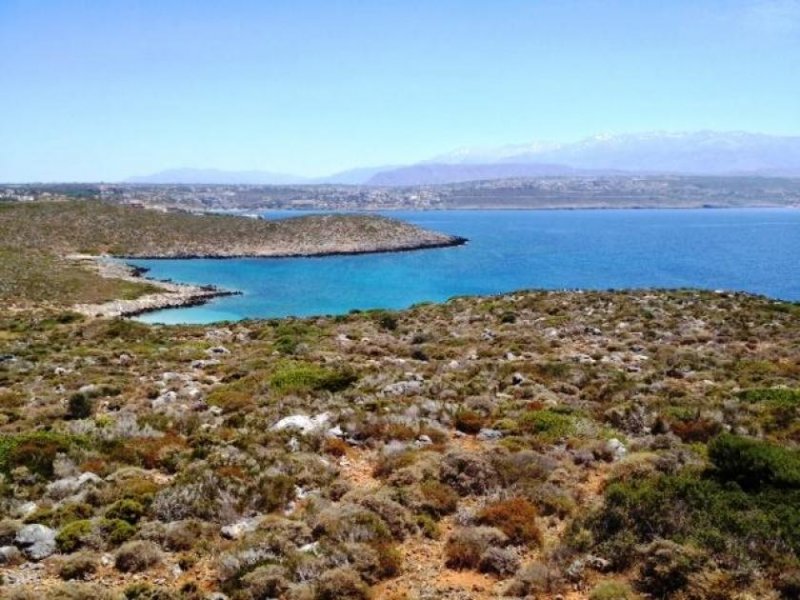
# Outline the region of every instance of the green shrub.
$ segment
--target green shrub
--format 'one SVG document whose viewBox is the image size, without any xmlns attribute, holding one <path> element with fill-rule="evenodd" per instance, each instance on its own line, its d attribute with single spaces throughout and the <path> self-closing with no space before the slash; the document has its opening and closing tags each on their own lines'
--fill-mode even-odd
<svg viewBox="0 0 800 600">
<path fill-rule="evenodd" d="M 141 503 L 132 499 L 126 498 L 116 502 L 107 509 L 105 516 L 108 519 L 118 519 L 133 524 L 137 523 L 144 514 L 146 510 Z"/>
<path fill-rule="evenodd" d="M 88 520 L 74 521 L 64 526 L 58 533 L 56 537 L 57 546 L 61 552 L 68 553 L 72 552 L 83 546 L 92 531 L 92 523 Z"/>
<path fill-rule="evenodd" d="M 583 521 L 591 533 L 592 545 L 598 554 L 611 557 L 619 568 L 632 558 L 636 544 L 648 543 L 660 538 L 707 549 L 730 560 L 759 562 L 772 565 L 778 553 L 785 556 L 788 561 L 796 561 L 800 553 L 800 512 L 793 508 L 800 505 L 800 490 L 765 489 L 751 494 L 736 486 L 703 477 L 696 473 L 686 472 L 675 475 L 657 475 L 609 485 L 605 493 L 605 500 L 602 508 Z"/>
<path fill-rule="evenodd" d="M 589 600 L 634 600 L 638 597 L 627 583 L 615 581 L 606 581 L 598 584 L 593 588 L 589 596 Z"/>
<path fill-rule="evenodd" d="M 119 519 L 107 519 L 102 519 L 96 524 L 104 539 L 112 545 L 116 546 L 125 542 L 135 535 L 136 530 L 135 526 L 125 520 Z"/>
<path fill-rule="evenodd" d="M 83 439 L 54 432 L 37 431 L 33 432 L 13 435 L 0 435 L 0 471 L 7 473 L 19 466 L 24 466 L 32 472 L 49 479 L 53 476 L 53 461 L 59 453 L 67 453 L 75 445 L 83 445 Z"/>
<path fill-rule="evenodd" d="M 71 395 L 68 401 L 67 416 L 72 419 L 84 419 L 89 417 L 92 415 L 94 408 L 94 398 L 88 394 L 80 392 Z"/>
<path fill-rule="evenodd" d="M 383 329 L 388 331 L 392 331 L 396 330 L 398 325 L 398 321 L 396 317 L 392 314 L 388 312 L 381 311 L 377 316 L 377 322 L 379 326 Z"/>
<path fill-rule="evenodd" d="M 741 391 L 738 395 L 741 400 L 751 403 L 771 403 L 781 404 L 800 405 L 800 390 L 785 388 L 755 388 Z"/>
<path fill-rule="evenodd" d="M 333 392 L 344 390 L 357 380 L 357 376 L 349 369 L 331 369 L 311 364 L 293 363 L 284 363 L 277 368 L 270 379 L 270 387 L 275 391 L 281 394 L 299 393 L 323 390 Z"/>
<path fill-rule="evenodd" d="M 518 424 L 519 430 L 523 433 L 536 435 L 547 441 L 554 441 L 572 434 L 574 427 L 571 417 L 551 410 L 537 410 L 524 413 L 518 420 Z"/>
<path fill-rule="evenodd" d="M 709 444 L 709 457 L 721 478 L 739 483 L 743 488 L 756 489 L 766 485 L 784 488 L 800 488 L 800 451 L 779 446 L 770 443 L 723 433 Z"/>
</svg>

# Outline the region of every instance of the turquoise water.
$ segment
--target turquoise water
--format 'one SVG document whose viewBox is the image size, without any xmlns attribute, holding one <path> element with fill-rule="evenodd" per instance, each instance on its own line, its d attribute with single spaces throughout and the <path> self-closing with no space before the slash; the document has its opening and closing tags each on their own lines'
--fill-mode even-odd
<svg viewBox="0 0 800 600">
<path fill-rule="evenodd" d="M 800 300 L 800 209 L 739 209 L 735 210 L 609 210 L 395 212 L 386 214 L 426 227 L 470 238 L 467 246 L 401 253 L 317 258 L 207 260 L 141 260 L 134 263 L 150 269 L 152 277 L 199 284 L 208 283 L 244 292 L 242 296 L 222 298 L 204 306 L 154 312 L 141 317 L 142 321 L 168 323 L 200 323 L 256 317 L 300 316 L 344 313 L 357 308 L 403 308 L 422 301 L 441 301 L 456 295 L 493 294 L 521 289 L 691 287 L 748 291 L 788 300 Z M 271 218 L 285 217 L 287 213 L 266 213 Z"/>
</svg>

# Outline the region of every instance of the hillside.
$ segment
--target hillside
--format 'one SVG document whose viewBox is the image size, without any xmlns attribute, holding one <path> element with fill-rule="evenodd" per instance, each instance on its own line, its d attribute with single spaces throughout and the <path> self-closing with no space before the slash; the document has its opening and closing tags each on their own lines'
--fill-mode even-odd
<svg viewBox="0 0 800 600">
<path fill-rule="evenodd" d="M 152 327 L 125 320 L 82 319 L 71 313 L 0 314 L 0 537 L 2 549 L 0 596 L 16 600 L 69 598 L 203 600 L 220 591 L 232 599 L 285 598 L 377 600 L 526 598 L 584 600 L 795 598 L 800 580 L 800 437 L 800 306 L 737 294 L 647 291 L 623 293 L 537 292 L 486 298 L 461 298 L 400 312 L 375 312 L 306 320 L 247 321 L 220 327 Z"/>
<path fill-rule="evenodd" d="M 424 230 L 397 220 L 368 216 L 309 216 L 273 222 L 242 217 L 193 215 L 119 206 L 95 201 L 67 201 L 63 202 L 13 202 L 0 204 L 0 303 L 7 307 L 48 303 L 61 306 L 77 305 L 84 314 L 112 316 L 138 313 L 163 307 L 195 304 L 229 292 L 200 287 L 161 283 L 152 284 L 136 278 L 134 273 L 104 261 L 86 260 L 101 255 L 132 257 L 221 257 L 250 256 L 269 257 L 405 250 L 445 246 L 463 243 L 462 239 Z"/>
<path fill-rule="evenodd" d="M 107 254 L 126 257 L 230 257 L 245 256 L 262 257 L 301 256 L 405 250 L 453 245 L 464 242 L 459 238 L 425 230 L 397 220 L 374 216 L 345 215 L 325 216 L 313 215 L 275 221 L 218 215 L 197 215 L 186 213 L 169 213 L 97 202 L 58 202 L 13 203 L 0 207 L 0 238 L 3 246 L 22 249 L 39 249 L 61 254 Z"/>
</svg>

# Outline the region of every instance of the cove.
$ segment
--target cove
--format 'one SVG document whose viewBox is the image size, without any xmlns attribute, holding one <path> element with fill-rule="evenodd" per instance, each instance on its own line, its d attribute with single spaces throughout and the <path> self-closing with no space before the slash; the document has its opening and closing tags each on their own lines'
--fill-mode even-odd
<svg viewBox="0 0 800 600">
<path fill-rule="evenodd" d="M 310 258 L 250 259 L 132 260 L 130 264 L 149 269 L 148 277 L 198 284 L 210 284 L 241 291 L 243 295 L 220 298 L 202 306 L 164 310 L 142 315 L 140 321 L 155 323 L 202 323 L 249 318 L 342 314 L 354 309 L 386 308 L 399 309 L 424 301 L 440 302 L 457 295 L 489 295 L 524 289 L 567 289 L 696 288 L 744 291 L 786 300 L 800 301 L 800 211 L 795 209 L 700 209 L 692 210 L 608 210 L 387 212 L 383 213 L 424 227 L 469 238 L 466 246 L 396 253 Z M 303 213 L 268 212 L 266 218 L 285 218 Z"/>
</svg>

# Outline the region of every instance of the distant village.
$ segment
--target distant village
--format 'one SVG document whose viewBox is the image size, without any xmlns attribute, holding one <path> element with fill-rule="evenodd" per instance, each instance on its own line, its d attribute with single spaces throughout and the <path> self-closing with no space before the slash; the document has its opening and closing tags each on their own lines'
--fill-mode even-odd
<svg viewBox="0 0 800 600">
<path fill-rule="evenodd" d="M 800 179 L 778 177 L 654 176 L 569 176 L 503 179 L 446 184 L 393 187 L 354 185 L 284 185 L 92 184 L 0 184 L 0 201 L 28 201 L 64 198 L 98 199 L 114 203 L 160 209 L 200 212 L 219 211 L 308 210 L 344 211 L 479 209 L 644 208 L 800 207 Z"/>
</svg>

